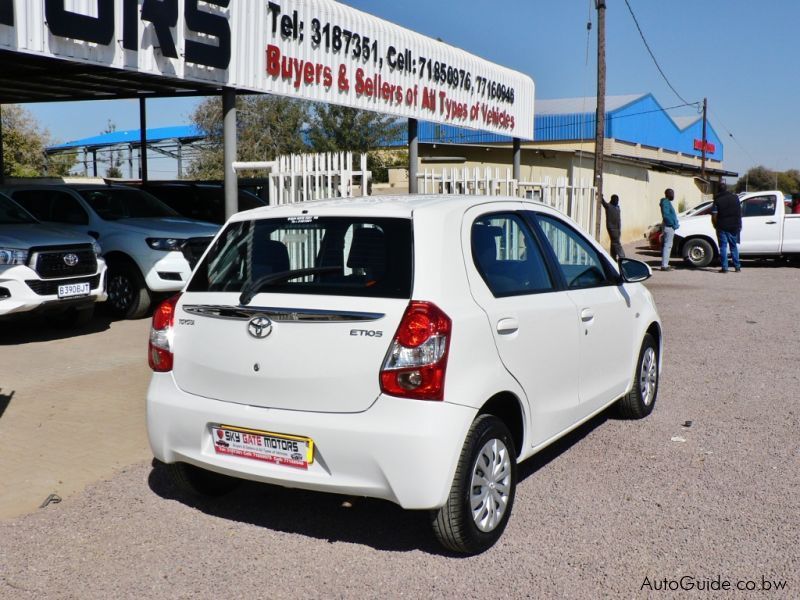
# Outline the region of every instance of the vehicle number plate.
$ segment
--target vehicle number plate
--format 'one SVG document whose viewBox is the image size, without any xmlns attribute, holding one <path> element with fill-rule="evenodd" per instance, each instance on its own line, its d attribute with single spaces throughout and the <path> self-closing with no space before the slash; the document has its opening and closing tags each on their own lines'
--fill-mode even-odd
<svg viewBox="0 0 800 600">
<path fill-rule="evenodd" d="M 253 459 L 280 465 L 303 469 L 307 469 L 309 464 L 313 463 L 313 441 L 307 437 L 289 435 L 222 425 L 214 425 L 210 428 L 216 454 L 223 454 Z"/>
<path fill-rule="evenodd" d="M 81 283 L 59 285 L 57 291 L 58 298 L 65 298 L 88 295 L 90 292 L 90 286 L 89 282 L 83 282 Z"/>
</svg>

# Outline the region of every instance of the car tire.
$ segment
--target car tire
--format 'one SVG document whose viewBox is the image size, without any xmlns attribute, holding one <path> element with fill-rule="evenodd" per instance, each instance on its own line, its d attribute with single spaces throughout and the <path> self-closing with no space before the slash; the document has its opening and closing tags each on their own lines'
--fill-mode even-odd
<svg viewBox="0 0 800 600">
<path fill-rule="evenodd" d="M 84 326 L 90 322 L 94 314 L 94 305 L 82 308 L 71 308 L 61 313 L 53 315 L 47 317 L 47 322 L 56 328 L 67 329 L 76 328 Z"/>
<path fill-rule="evenodd" d="M 658 347 L 652 335 L 648 333 L 644 338 L 638 359 L 631 390 L 617 402 L 618 413 L 621 417 L 629 419 L 640 419 L 646 417 L 652 412 L 657 398 L 659 378 L 659 362 Z"/>
<path fill-rule="evenodd" d="M 187 493 L 197 496 L 219 497 L 232 491 L 240 485 L 241 480 L 199 468 L 193 465 L 178 462 L 166 465 L 172 479 L 178 488 Z"/>
<path fill-rule="evenodd" d="M 685 242 L 682 249 L 682 257 L 686 263 L 693 267 L 700 268 L 707 267 L 712 261 L 714 257 L 714 250 L 711 243 L 704 239 L 696 238 Z"/>
<path fill-rule="evenodd" d="M 137 319 L 146 315 L 150 308 L 151 302 L 151 295 L 141 275 L 135 266 L 126 262 L 116 262 L 111 264 L 108 269 L 107 290 L 108 298 L 105 304 L 109 312 L 113 317 L 123 319 Z"/>
<path fill-rule="evenodd" d="M 444 506 L 432 513 L 432 525 L 435 536 L 444 547 L 452 551 L 465 554 L 478 554 L 490 548 L 501 536 L 508 522 L 513 507 L 516 485 L 516 452 L 512 436 L 505 424 L 495 416 L 484 414 L 475 419 L 467 435 L 457 466 L 450 493 Z M 491 467 L 494 473 L 489 475 L 488 486 L 486 481 L 487 473 L 486 469 Z"/>
</svg>

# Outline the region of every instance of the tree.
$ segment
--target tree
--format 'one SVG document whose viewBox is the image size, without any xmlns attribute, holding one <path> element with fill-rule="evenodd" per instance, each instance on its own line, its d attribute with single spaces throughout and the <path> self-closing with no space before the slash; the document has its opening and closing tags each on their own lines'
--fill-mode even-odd
<svg viewBox="0 0 800 600">
<path fill-rule="evenodd" d="M 308 104 L 301 101 L 270 95 L 253 95 L 249 96 L 238 96 L 236 101 L 237 115 L 237 159 L 241 161 L 269 161 L 279 155 L 302 152 L 308 149 L 300 133 L 308 119 Z M 192 120 L 198 128 L 207 134 L 206 142 L 198 148 L 199 156 L 190 163 L 188 171 L 191 177 L 199 179 L 222 179 L 224 175 L 223 162 L 223 118 L 221 97 L 210 97 L 203 101 L 193 113 Z"/>
<path fill-rule="evenodd" d="M 3 155 L 3 176 L 8 177 L 33 177 L 47 175 L 67 175 L 74 162 L 74 157 L 60 157 L 48 160 L 44 150 L 51 140 L 48 132 L 41 129 L 33 116 L 23 107 L 16 105 L 3 105 L 0 109 L 0 119 L 2 119 Z"/>
<path fill-rule="evenodd" d="M 796 169 L 791 169 L 784 172 L 778 173 L 778 184 L 777 188 L 784 193 L 792 194 L 796 194 L 800 193 L 800 172 Z"/>
<path fill-rule="evenodd" d="M 396 118 L 375 113 L 331 104 L 318 104 L 314 108 L 308 133 L 309 140 L 314 150 L 319 152 L 340 151 L 368 152 L 368 169 L 372 171 L 374 181 L 386 181 L 388 165 L 379 150 L 402 134 L 403 126 Z"/>
<path fill-rule="evenodd" d="M 123 177 L 122 170 L 121 171 L 122 161 L 119 151 L 112 149 L 109 153 L 109 166 L 106 172 L 106 177 L 119 179 Z M 100 133 L 104 134 L 108 134 L 116 131 L 117 129 L 116 125 L 109 119 L 105 130 Z"/>
<path fill-rule="evenodd" d="M 736 188 L 736 192 L 747 191 L 758 191 L 775 189 L 776 183 L 776 173 L 763 166 L 757 166 L 748 170 L 746 174 L 737 181 Z"/>
</svg>

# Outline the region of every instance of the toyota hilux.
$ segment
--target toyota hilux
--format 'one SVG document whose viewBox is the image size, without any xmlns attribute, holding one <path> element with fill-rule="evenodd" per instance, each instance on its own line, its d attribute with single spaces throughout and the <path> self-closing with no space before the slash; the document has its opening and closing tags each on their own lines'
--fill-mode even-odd
<svg viewBox="0 0 800 600">
<path fill-rule="evenodd" d="M 100 246 L 89 236 L 67 232 L 41 223 L 7 196 L 0 194 L 0 320 L 14 319 L 23 314 L 43 314 L 58 325 L 81 325 L 90 320 L 96 303 L 106 300 L 105 287 L 106 264 L 100 255 Z"/>
</svg>

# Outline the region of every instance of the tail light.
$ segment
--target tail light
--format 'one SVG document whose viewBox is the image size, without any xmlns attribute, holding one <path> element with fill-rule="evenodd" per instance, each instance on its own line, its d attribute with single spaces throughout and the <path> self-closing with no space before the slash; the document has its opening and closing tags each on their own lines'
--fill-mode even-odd
<svg viewBox="0 0 800 600">
<path fill-rule="evenodd" d="M 412 301 L 408 305 L 383 364 L 380 374 L 381 389 L 383 393 L 406 398 L 432 400 L 443 400 L 445 374 L 452 324 L 449 317 L 434 304 L 422 301 Z"/>
<path fill-rule="evenodd" d="M 148 352 L 148 362 L 152 370 L 156 372 L 168 372 L 172 370 L 173 364 L 172 342 L 175 308 L 181 294 L 177 294 L 160 304 L 153 313 Z"/>
</svg>

